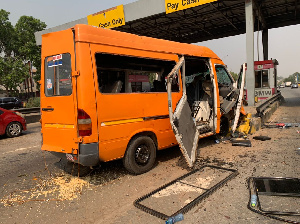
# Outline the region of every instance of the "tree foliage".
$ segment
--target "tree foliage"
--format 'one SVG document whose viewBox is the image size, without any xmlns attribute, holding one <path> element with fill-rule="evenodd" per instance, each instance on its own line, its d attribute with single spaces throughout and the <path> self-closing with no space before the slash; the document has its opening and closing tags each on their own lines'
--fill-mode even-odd
<svg viewBox="0 0 300 224">
<path fill-rule="evenodd" d="M 233 77 L 236 82 L 238 78 L 238 74 L 234 72 L 230 71 L 231 76 Z"/>
<path fill-rule="evenodd" d="M 37 73 L 35 77 L 38 80 L 40 80 L 40 73 L 41 61 L 40 56 L 41 50 L 40 46 L 36 45 L 34 33 L 42 30 L 46 28 L 46 24 L 37 19 L 36 19 L 31 16 L 21 16 L 15 26 L 15 30 L 18 38 L 17 39 L 17 43 L 18 49 L 17 47 L 18 55 L 21 57 L 25 60 L 30 61 L 33 65 L 33 66 L 37 68 Z"/>
<path fill-rule="evenodd" d="M 300 78 L 300 73 L 298 72 L 296 72 L 294 73 L 288 77 L 284 79 L 283 78 L 283 82 L 289 82 L 296 83 L 297 79 L 297 73 L 298 75 L 299 80 Z"/>
<path fill-rule="evenodd" d="M 21 16 L 15 26 L 12 25 L 9 20 L 9 15 L 10 13 L 2 9 L 0 11 L 0 84 L 4 86 L 7 90 L 17 90 L 17 88 L 29 75 L 28 60 L 37 68 L 37 79 L 40 80 L 40 68 L 41 64 L 40 59 L 40 47 L 35 44 L 35 38 L 34 33 L 42 30 L 46 28 L 46 24 L 43 22 L 30 16 Z"/>
<path fill-rule="evenodd" d="M 18 85 L 24 81 L 26 77 L 30 76 L 29 75 L 28 70 L 29 72 L 28 66 L 24 65 L 23 61 L 20 58 L 16 57 L 5 57 L 1 58 L 0 56 L 0 75 L 1 73 L 0 80 L 1 84 L 5 87 L 8 95 L 16 95 Z M 13 90 L 9 93 L 9 92 L 10 90 Z"/>
<path fill-rule="evenodd" d="M 14 28 L 10 22 L 9 21 L 9 15 L 10 13 L 2 9 L 0 11 L 0 53 L 5 56 L 10 55 L 12 54 L 13 50 L 15 47 L 14 43 L 16 38 L 14 30 Z"/>
</svg>

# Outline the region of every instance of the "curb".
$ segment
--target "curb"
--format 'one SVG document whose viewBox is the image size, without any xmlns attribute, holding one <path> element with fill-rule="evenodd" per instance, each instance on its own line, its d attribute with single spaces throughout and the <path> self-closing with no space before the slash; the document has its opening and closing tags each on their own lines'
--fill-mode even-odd
<svg viewBox="0 0 300 224">
<path fill-rule="evenodd" d="M 33 114 L 25 114 L 25 119 L 27 124 L 39 122 L 41 118 L 41 117 L 40 113 L 37 113 Z"/>
</svg>

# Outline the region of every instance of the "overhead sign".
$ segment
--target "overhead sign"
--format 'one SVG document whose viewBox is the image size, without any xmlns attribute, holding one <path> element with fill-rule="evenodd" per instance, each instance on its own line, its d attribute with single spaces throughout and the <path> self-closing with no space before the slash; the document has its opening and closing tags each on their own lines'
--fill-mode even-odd
<svg viewBox="0 0 300 224">
<path fill-rule="evenodd" d="M 178 11 L 194 7 L 201 5 L 203 5 L 211 2 L 218 1 L 216 0 L 165 0 L 166 14 L 167 14 Z"/>
<path fill-rule="evenodd" d="M 118 27 L 124 25 L 125 25 L 125 21 L 124 10 L 123 5 L 119 5 L 119 6 L 106 10 L 87 16 L 88 21 L 88 25 L 97 26 L 97 27 L 106 28 L 111 28 Z"/>
</svg>

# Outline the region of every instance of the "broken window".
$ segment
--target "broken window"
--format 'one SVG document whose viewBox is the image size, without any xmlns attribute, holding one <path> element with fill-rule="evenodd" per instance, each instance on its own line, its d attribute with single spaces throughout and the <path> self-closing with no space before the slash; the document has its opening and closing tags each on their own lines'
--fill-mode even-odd
<svg viewBox="0 0 300 224">
<path fill-rule="evenodd" d="M 227 71 L 224 66 L 220 65 L 216 65 L 215 67 L 217 75 L 218 83 L 219 85 L 224 86 L 230 86 L 232 83 L 232 81 Z"/>
<path fill-rule="evenodd" d="M 166 92 L 166 77 L 175 65 L 175 61 L 168 61 L 153 59 L 136 57 L 119 55 L 105 54 L 98 53 L 96 56 L 97 72 L 99 89 L 101 93 L 130 93 L 141 92 L 139 93 L 148 92 Z M 174 81 L 173 86 L 174 91 L 179 91 L 179 84 L 178 79 Z"/>
<path fill-rule="evenodd" d="M 217 76 L 219 92 L 220 100 L 220 104 L 224 103 L 223 102 L 223 98 L 225 98 L 230 94 L 233 89 L 233 81 L 229 74 L 228 73 L 226 69 L 223 65 L 215 65 L 216 72 Z"/>
</svg>

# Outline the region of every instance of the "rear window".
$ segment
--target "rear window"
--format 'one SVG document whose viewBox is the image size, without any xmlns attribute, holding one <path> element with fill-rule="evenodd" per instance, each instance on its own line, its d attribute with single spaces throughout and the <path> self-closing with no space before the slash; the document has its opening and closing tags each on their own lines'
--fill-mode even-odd
<svg viewBox="0 0 300 224">
<path fill-rule="evenodd" d="M 45 60 L 45 95 L 48 96 L 67 96 L 72 94 L 71 63 L 71 55 L 68 53 L 64 53 L 66 54 L 61 54 L 48 57 Z"/>
</svg>

